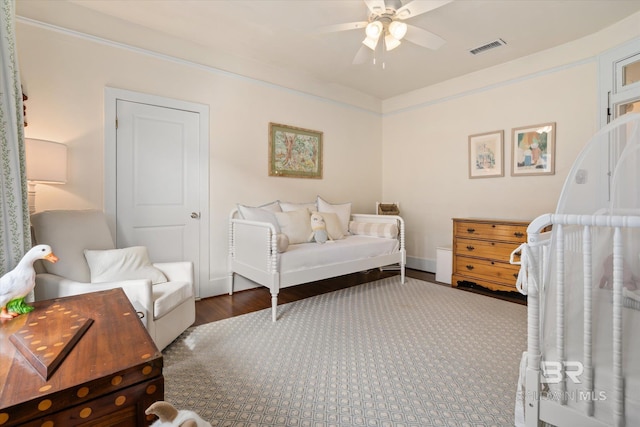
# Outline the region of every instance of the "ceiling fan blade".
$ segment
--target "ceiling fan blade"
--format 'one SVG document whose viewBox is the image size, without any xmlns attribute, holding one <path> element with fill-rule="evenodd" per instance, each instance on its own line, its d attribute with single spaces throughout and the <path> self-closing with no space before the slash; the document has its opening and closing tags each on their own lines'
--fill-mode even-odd
<svg viewBox="0 0 640 427">
<path fill-rule="evenodd" d="M 364 45 L 361 45 L 360 49 L 357 52 L 352 62 L 353 65 L 358 65 L 362 64 L 366 62 L 372 57 L 373 53 L 374 52 Z"/>
<path fill-rule="evenodd" d="M 411 18 L 438 8 L 452 2 L 454 0 L 415 0 L 396 10 L 396 16 L 402 20 Z"/>
<path fill-rule="evenodd" d="M 325 33 L 345 31 L 350 30 L 357 29 L 361 29 L 366 27 L 368 23 L 367 21 L 361 21 L 357 22 L 354 22 L 338 24 L 320 27 L 316 29 L 318 33 Z"/>
<path fill-rule="evenodd" d="M 420 46 L 434 50 L 438 49 L 446 43 L 444 39 L 437 35 L 421 28 L 412 25 L 408 25 L 408 30 L 406 35 L 405 35 L 404 39 L 409 41 Z"/>
<path fill-rule="evenodd" d="M 386 8 L 384 0 L 364 0 L 364 1 L 371 13 L 378 15 L 379 15 L 383 14 L 386 10 Z"/>
</svg>

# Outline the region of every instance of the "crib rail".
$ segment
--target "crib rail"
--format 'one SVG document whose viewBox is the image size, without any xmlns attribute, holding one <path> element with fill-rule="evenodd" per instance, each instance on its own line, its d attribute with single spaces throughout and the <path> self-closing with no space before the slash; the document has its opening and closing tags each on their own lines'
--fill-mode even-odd
<svg viewBox="0 0 640 427">
<path fill-rule="evenodd" d="M 521 270 L 518 281 L 518 289 L 528 296 L 528 340 L 525 377 L 526 391 L 524 396 L 526 425 L 532 427 L 543 421 L 558 425 L 608 425 L 623 426 L 625 422 L 624 396 L 622 315 L 623 311 L 623 264 L 625 248 L 623 242 L 623 230 L 630 228 L 640 228 L 640 216 L 612 215 L 579 215 L 545 214 L 535 219 L 528 227 L 528 242 L 516 251 L 521 251 Z M 603 227 L 612 232 L 611 249 L 613 261 L 612 346 L 612 396 L 607 396 L 607 404 L 611 405 L 612 419 L 602 421 L 594 418 L 594 380 L 593 353 L 593 304 L 592 291 L 594 287 L 593 268 L 593 235 Z M 583 298 L 582 305 L 583 321 L 581 386 L 587 398 L 581 408 L 567 408 L 567 378 L 576 375 L 575 367 L 566 361 L 567 347 L 567 306 L 566 295 L 568 286 L 575 286 L 568 282 L 565 270 L 565 253 L 572 250 L 582 255 Z M 541 399 L 543 376 L 541 362 L 548 363 L 541 351 L 541 321 L 544 317 L 545 310 L 555 310 L 555 349 L 557 360 L 552 361 L 556 378 L 563 378 L 556 384 L 559 388 L 558 399 L 552 401 Z M 545 304 L 552 280 L 554 289 L 555 307 L 549 307 Z M 555 263 L 555 274 L 551 278 L 548 269 L 551 262 Z M 542 232 L 547 226 L 552 226 L 552 233 Z"/>
</svg>

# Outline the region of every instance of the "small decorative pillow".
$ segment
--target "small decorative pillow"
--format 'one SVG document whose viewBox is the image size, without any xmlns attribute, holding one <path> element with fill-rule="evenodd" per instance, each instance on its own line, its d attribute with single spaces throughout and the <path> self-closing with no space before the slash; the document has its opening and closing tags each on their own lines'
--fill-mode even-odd
<svg viewBox="0 0 640 427">
<path fill-rule="evenodd" d="M 351 218 L 351 211 L 352 203 L 332 204 L 326 201 L 319 196 L 317 197 L 318 211 L 321 212 L 326 212 L 335 213 L 340 221 L 342 231 L 343 235 L 349 235 L 349 222 Z"/>
<path fill-rule="evenodd" d="M 336 213 L 329 212 L 318 212 L 323 218 L 325 222 L 327 232 L 332 240 L 339 240 L 345 237 L 342 231 L 342 227 L 339 219 Z"/>
<path fill-rule="evenodd" d="M 286 251 L 288 247 L 289 243 L 289 240 L 287 235 L 283 233 L 278 233 L 276 236 L 277 241 L 276 239 L 277 251 L 278 253 L 282 253 Z"/>
<path fill-rule="evenodd" d="M 312 232 L 310 222 L 310 211 L 306 208 L 301 210 L 286 212 L 276 212 L 275 215 L 281 230 L 281 232 L 287 235 L 290 244 L 304 243 L 308 241 L 309 236 Z"/>
<path fill-rule="evenodd" d="M 375 237 L 390 238 L 397 238 L 398 234 L 398 226 L 393 223 L 369 223 L 365 222 L 351 221 L 349 227 L 351 233 L 358 235 L 366 235 Z"/>
<path fill-rule="evenodd" d="M 269 204 L 256 207 L 247 206 L 238 204 L 238 210 L 242 219 L 253 221 L 266 222 L 273 224 L 276 229 L 276 232 L 280 232 L 280 228 L 276 219 L 274 213 L 282 211 L 278 202 L 276 201 Z"/>
<path fill-rule="evenodd" d="M 154 284 L 167 282 L 168 281 L 165 275 L 151 264 L 148 255 L 147 248 L 143 246 L 136 246 L 122 249 L 100 250 L 91 250 L 85 249 L 84 254 L 90 270 L 91 276 L 91 283 L 99 283 L 138 279 L 149 279 Z"/>
</svg>

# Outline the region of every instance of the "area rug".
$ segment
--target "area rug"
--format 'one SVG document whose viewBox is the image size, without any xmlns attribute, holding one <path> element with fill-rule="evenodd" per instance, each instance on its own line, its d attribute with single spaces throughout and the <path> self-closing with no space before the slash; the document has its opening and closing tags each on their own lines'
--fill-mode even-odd
<svg viewBox="0 0 640 427">
<path fill-rule="evenodd" d="M 193 410 L 216 426 L 512 426 L 519 360 L 526 347 L 526 307 L 521 305 L 410 278 L 403 285 L 397 276 L 278 306 L 278 322 L 272 322 L 269 309 L 190 328 L 164 351 L 165 399 L 178 408 Z"/>
</svg>

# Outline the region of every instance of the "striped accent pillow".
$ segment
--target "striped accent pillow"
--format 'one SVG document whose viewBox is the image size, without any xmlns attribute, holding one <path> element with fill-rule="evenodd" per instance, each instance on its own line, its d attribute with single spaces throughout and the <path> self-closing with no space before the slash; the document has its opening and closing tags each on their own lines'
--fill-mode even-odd
<svg viewBox="0 0 640 427">
<path fill-rule="evenodd" d="M 365 222 L 351 221 L 349 225 L 349 230 L 352 234 L 386 238 L 397 238 L 398 234 L 398 226 L 394 223 L 369 223 Z"/>
</svg>

